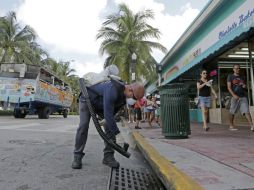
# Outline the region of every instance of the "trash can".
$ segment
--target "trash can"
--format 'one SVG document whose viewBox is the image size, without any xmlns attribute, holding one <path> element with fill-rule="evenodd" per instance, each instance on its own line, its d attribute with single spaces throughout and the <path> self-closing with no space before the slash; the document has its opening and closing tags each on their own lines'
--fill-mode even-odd
<svg viewBox="0 0 254 190">
<path fill-rule="evenodd" d="M 188 135 L 192 134 L 191 133 L 190 128 L 189 105 L 188 89 L 187 88 L 184 84 L 180 83 L 176 83 L 174 84 L 170 84 L 162 86 L 159 88 L 160 92 L 161 110 L 161 117 L 162 131 L 163 135 L 167 138 L 174 138 L 172 139 L 181 138 L 188 138 Z"/>
</svg>

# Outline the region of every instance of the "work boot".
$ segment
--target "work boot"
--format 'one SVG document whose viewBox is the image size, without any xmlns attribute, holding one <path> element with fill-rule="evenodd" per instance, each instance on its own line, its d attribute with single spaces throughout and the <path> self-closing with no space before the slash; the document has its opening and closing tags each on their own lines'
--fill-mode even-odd
<svg viewBox="0 0 254 190">
<path fill-rule="evenodd" d="M 81 169 L 82 167 L 82 159 L 84 155 L 83 153 L 83 155 L 79 154 L 74 154 L 74 159 L 72 163 L 72 168 L 75 169 Z"/>
<path fill-rule="evenodd" d="M 114 159 L 116 158 L 112 157 L 110 158 L 104 158 L 102 162 L 103 164 L 108 166 L 112 168 L 119 168 L 120 166 L 119 162 Z"/>
</svg>

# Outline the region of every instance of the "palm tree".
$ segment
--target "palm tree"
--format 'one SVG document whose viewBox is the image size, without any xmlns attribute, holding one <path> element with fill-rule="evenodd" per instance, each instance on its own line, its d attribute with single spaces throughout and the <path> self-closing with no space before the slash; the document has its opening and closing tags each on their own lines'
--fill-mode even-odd
<svg viewBox="0 0 254 190">
<path fill-rule="evenodd" d="M 104 67 L 105 67 L 111 64 L 115 64 L 119 67 L 121 78 L 127 81 L 130 81 L 130 75 L 131 57 L 134 52 L 137 56 L 137 59 L 135 71 L 138 79 L 142 78 L 148 79 L 156 76 L 154 59 L 151 54 L 153 49 L 158 49 L 165 53 L 166 53 L 167 49 L 159 43 L 147 40 L 152 38 L 159 39 L 160 37 L 160 31 L 156 28 L 152 27 L 151 25 L 147 24 L 147 19 L 154 19 L 154 14 L 152 10 L 141 11 L 135 14 L 124 4 L 120 4 L 118 13 L 109 15 L 97 35 L 97 39 L 103 39 L 99 51 L 101 55 L 108 54 L 108 56 L 105 62 Z"/>
<path fill-rule="evenodd" d="M 30 55 L 28 55 L 28 59 L 34 64 L 41 65 L 44 63 L 42 61 L 48 58 L 49 56 L 48 52 L 41 48 L 39 44 L 33 42 L 31 43 L 30 44 Z"/>
<path fill-rule="evenodd" d="M 79 77 L 75 75 L 72 75 L 68 77 L 67 80 L 67 81 L 70 86 L 72 90 L 73 97 L 73 101 L 71 107 L 71 109 L 69 109 L 73 112 L 78 112 L 78 107 L 77 100 L 79 97 L 80 92 L 79 83 Z"/>
<path fill-rule="evenodd" d="M 54 73 L 57 74 L 59 72 L 60 68 L 60 64 L 54 59 L 50 57 L 47 57 L 41 61 L 42 66 L 43 66 L 50 70 Z"/>
<path fill-rule="evenodd" d="M 75 75 L 72 73 L 76 72 L 75 69 L 70 68 L 70 61 L 67 61 L 63 62 L 65 61 L 61 61 L 58 63 L 60 68 L 59 67 L 58 75 L 59 75 L 65 78 L 66 79 L 69 77 Z"/>
<path fill-rule="evenodd" d="M 35 41 L 36 37 L 36 33 L 35 32 L 31 27 L 27 25 L 22 28 L 21 27 L 17 21 L 15 12 L 10 12 L 7 16 L 3 17 L 0 17 L 0 62 L 17 62 L 21 63 L 23 62 L 32 64 L 30 63 L 34 63 L 35 59 L 37 64 L 39 60 L 38 58 L 39 54 L 37 53 L 41 51 L 41 50 Z"/>
<path fill-rule="evenodd" d="M 79 85 L 79 81 L 78 83 L 79 78 L 78 76 L 74 74 L 75 70 L 75 69 L 70 68 L 70 61 L 64 61 L 66 62 L 61 61 L 59 62 L 58 63 L 58 73 L 57 71 L 58 76 L 59 76 L 69 84 L 72 90 L 72 94 L 74 95 L 73 99 L 74 97 L 71 107 L 71 111 L 76 112 L 77 112 L 78 107 L 77 106 L 77 99 L 80 92 Z"/>
</svg>

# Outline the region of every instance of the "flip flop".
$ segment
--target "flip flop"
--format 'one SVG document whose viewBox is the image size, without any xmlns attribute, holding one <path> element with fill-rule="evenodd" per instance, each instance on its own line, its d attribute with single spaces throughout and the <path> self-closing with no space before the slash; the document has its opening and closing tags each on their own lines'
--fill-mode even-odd
<svg viewBox="0 0 254 190">
<path fill-rule="evenodd" d="M 228 129 L 232 131 L 237 131 L 239 129 L 231 127 Z"/>
</svg>

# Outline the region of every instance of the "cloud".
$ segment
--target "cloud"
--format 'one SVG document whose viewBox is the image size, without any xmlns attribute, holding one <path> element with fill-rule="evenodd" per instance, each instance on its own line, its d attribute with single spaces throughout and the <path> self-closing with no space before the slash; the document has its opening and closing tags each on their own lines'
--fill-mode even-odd
<svg viewBox="0 0 254 190">
<path fill-rule="evenodd" d="M 181 14 L 175 15 L 170 15 L 170 13 L 165 13 L 165 8 L 164 4 L 156 2 L 153 0 L 130 0 L 126 1 L 122 0 L 115 0 L 116 3 L 126 3 L 130 8 L 132 10 L 135 12 L 146 9 L 151 9 L 154 11 L 155 15 L 155 19 L 148 22 L 153 26 L 159 29 L 161 33 L 161 38 L 157 41 L 160 43 L 165 46 L 169 51 L 170 49 L 180 37 L 186 29 L 191 23 L 198 14 L 200 10 L 192 8 L 190 3 L 185 4 L 185 5 L 180 8 L 181 12 Z M 164 54 L 157 50 L 154 50 L 153 55 L 158 62 L 164 57 Z"/>
<path fill-rule="evenodd" d="M 102 71 L 103 69 L 103 65 L 102 63 L 104 62 L 102 58 L 99 57 L 91 61 L 89 61 L 83 62 L 79 60 L 77 61 L 71 62 L 71 64 L 70 66 L 76 70 L 76 74 L 81 77 L 85 74 L 89 72 L 93 72 L 98 73 Z"/>
<path fill-rule="evenodd" d="M 81 76 L 85 73 L 91 71 L 91 67 L 96 72 L 100 72 L 104 61 L 100 58 L 89 61 L 84 59 L 82 61 L 78 60 L 80 56 L 76 57 L 79 53 L 81 58 L 85 53 L 87 55 L 98 56 L 98 50 L 100 45 L 98 41 L 96 41 L 96 33 L 101 26 L 101 22 L 99 18 L 101 11 L 103 11 L 107 4 L 107 0 L 96 0 L 87 2 L 83 0 L 41 0 L 24 0 L 23 4 L 19 8 L 17 12 L 19 19 L 26 24 L 27 24 L 34 28 L 43 44 L 47 47 L 50 54 L 60 58 L 62 54 L 65 59 L 74 60 L 73 66 L 79 76 Z"/>
<path fill-rule="evenodd" d="M 5 11 L 4 10 L 0 8 L 0 17 L 5 16 Z"/>
<path fill-rule="evenodd" d="M 100 20 L 100 15 L 106 15 L 111 14 L 114 10 L 111 13 L 105 14 L 105 10 L 108 10 L 107 0 L 96 0 L 92 1 L 76 0 L 23 0 L 23 1 L 17 10 L 18 19 L 28 25 L 32 26 L 36 31 L 42 43 L 51 54 L 60 59 L 62 57 L 67 60 L 76 60 L 71 64 L 79 76 L 92 71 L 97 73 L 101 71 L 105 57 L 99 57 L 98 51 L 100 45 L 100 41 L 96 41 L 95 37 L 103 21 L 104 20 Z M 171 15 L 165 12 L 165 5 L 153 0 L 115 0 L 114 3 L 117 4 L 124 2 L 135 12 L 146 9 L 152 9 L 155 14 L 155 19 L 150 21 L 151 25 L 159 29 L 162 33 L 161 38 L 158 42 L 170 49 L 184 31 L 199 12 L 197 9 L 193 9 L 190 4 L 187 4 L 181 8 L 181 14 L 177 15 Z M 153 55 L 158 62 L 164 57 L 164 54 L 158 51 L 154 51 Z"/>
<path fill-rule="evenodd" d="M 25 0 L 19 10 L 18 14 L 18 18 L 22 19 L 25 23 L 29 23 L 37 32 L 41 39 L 49 44 L 57 46 L 57 48 L 66 51 L 77 51 L 83 53 L 93 53 L 98 51 L 98 44 L 95 39 L 95 33 L 100 27 L 101 23 L 99 19 L 99 15 L 101 11 L 105 8 L 106 4 L 106 0 L 96 0 L 87 2 L 83 0 L 38 0 Z"/>
<path fill-rule="evenodd" d="M 117 4 L 124 3 L 135 13 L 141 10 L 150 9 L 151 9 L 155 12 L 157 12 L 155 13 L 161 12 L 165 10 L 165 5 L 162 3 L 155 2 L 154 0 L 127 0 L 129 1 L 121 0 L 115 0 L 116 5 Z"/>
</svg>

